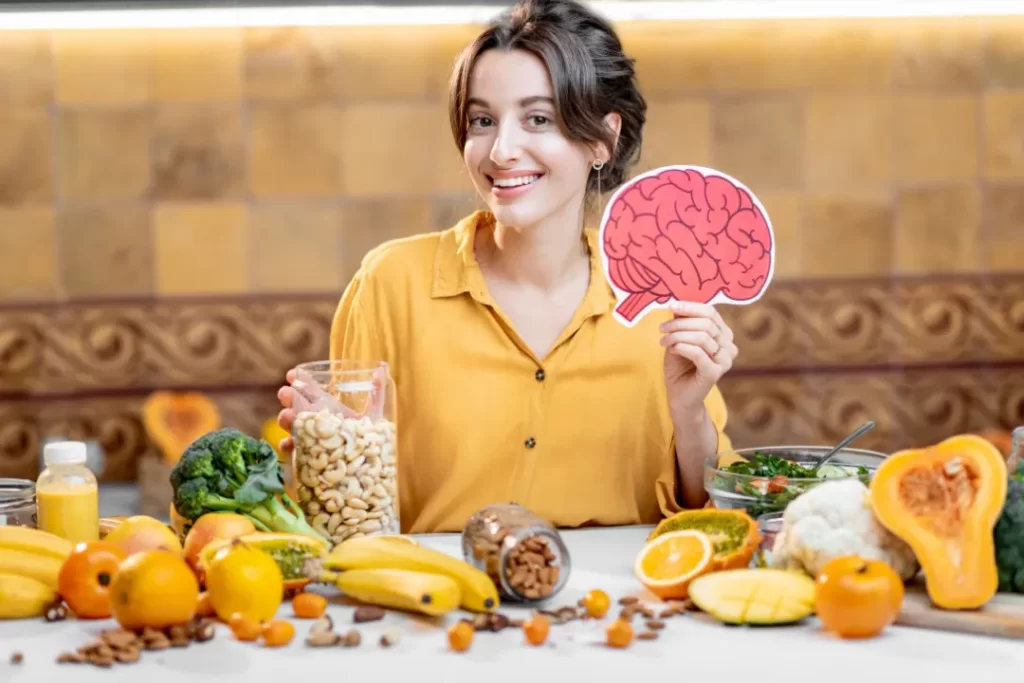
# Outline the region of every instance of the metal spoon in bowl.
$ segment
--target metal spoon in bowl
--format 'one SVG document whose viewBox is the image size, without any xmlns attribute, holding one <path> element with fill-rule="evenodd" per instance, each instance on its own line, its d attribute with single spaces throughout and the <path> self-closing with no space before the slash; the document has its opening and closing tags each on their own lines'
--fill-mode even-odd
<svg viewBox="0 0 1024 683">
<path fill-rule="evenodd" d="M 815 466 L 815 474 L 831 459 L 858 438 L 875 427 L 877 423 L 869 420 L 854 431 L 835 446 L 823 457 L 818 462 Z"/>
</svg>

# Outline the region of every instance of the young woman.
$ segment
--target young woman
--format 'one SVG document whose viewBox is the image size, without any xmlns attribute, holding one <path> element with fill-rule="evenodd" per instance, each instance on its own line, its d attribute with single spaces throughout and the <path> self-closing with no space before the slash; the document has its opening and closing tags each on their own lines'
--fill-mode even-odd
<svg viewBox="0 0 1024 683">
<path fill-rule="evenodd" d="M 710 305 L 687 304 L 649 314 L 634 328 L 623 327 L 610 313 L 616 300 L 603 275 L 595 227 L 583 228 L 587 202 L 620 185 L 639 155 L 647 107 L 635 81 L 634 69 L 611 25 L 572 0 L 521 0 L 466 48 L 454 65 L 449 98 L 450 125 L 470 179 L 490 210 L 473 213 L 448 230 L 384 243 L 369 253 L 343 295 L 331 328 L 331 359 L 386 360 L 397 386 L 400 521 L 404 533 L 457 531 L 483 505 L 514 500 L 561 527 L 651 523 L 678 510 L 705 504 L 702 468 L 706 456 L 731 447 L 725 434 L 726 410 L 716 384 L 738 355 L 732 332 Z M 293 389 L 281 388 L 281 427 L 291 430 Z"/>
</svg>

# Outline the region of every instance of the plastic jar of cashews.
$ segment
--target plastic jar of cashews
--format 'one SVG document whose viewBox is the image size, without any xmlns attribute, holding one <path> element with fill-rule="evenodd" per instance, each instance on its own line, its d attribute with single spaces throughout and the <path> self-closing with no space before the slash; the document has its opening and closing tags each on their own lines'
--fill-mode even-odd
<svg viewBox="0 0 1024 683">
<path fill-rule="evenodd" d="M 295 392 L 293 407 L 296 417 L 292 430 L 294 445 L 292 460 L 296 491 L 308 523 L 336 544 L 358 536 L 400 533 L 397 472 L 397 437 L 394 400 L 394 384 L 385 362 L 365 363 L 351 361 L 321 361 L 298 365 L 292 386 Z"/>
</svg>

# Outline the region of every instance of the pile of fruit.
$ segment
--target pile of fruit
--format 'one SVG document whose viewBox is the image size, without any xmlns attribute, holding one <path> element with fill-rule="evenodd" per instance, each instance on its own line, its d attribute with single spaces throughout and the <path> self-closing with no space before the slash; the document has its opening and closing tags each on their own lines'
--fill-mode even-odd
<svg viewBox="0 0 1024 683">
<path fill-rule="evenodd" d="M 855 477 L 827 481 L 803 493 L 785 508 L 782 528 L 771 545 L 767 567 L 749 567 L 762 539 L 757 523 L 743 510 L 687 510 L 659 523 L 635 561 L 634 573 L 647 589 L 660 598 L 689 599 L 703 611 L 729 624 L 788 624 L 816 614 L 827 629 L 843 637 L 872 637 L 896 620 L 902 606 L 906 583 L 917 578 L 923 568 L 927 594 L 937 609 L 970 610 L 984 606 L 998 591 L 1024 592 L 1024 463 L 1009 472 L 1004 455 L 987 439 L 964 434 L 927 448 L 899 451 L 883 461 L 868 486 Z"/>
</svg>

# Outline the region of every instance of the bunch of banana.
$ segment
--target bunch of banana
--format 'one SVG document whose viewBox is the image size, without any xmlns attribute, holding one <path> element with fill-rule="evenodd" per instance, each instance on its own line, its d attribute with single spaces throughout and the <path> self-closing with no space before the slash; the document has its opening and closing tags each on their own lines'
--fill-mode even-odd
<svg viewBox="0 0 1024 683">
<path fill-rule="evenodd" d="M 349 596 L 363 602 L 434 615 L 443 614 L 459 607 L 476 612 L 493 612 L 499 607 L 499 596 L 493 581 L 486 574 L 465 562 L 435 550 L 412 544 L 398 543 L 383 537 L 365 537 L 352 541 L 346 541 L 336 546 L 322 559 L 316 580 L 332 583 Z"/>
<path fill-rule="evenodd" d="M 58 578 L 61 567 L 74 547 L 69 541 L 44 531 L 19 526 L 0 526 L 0 619 L 16 619 L 37 617 L 43 615 L 49 605 L 58 599 Z"/>
</svg>

